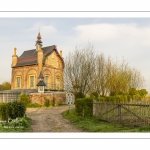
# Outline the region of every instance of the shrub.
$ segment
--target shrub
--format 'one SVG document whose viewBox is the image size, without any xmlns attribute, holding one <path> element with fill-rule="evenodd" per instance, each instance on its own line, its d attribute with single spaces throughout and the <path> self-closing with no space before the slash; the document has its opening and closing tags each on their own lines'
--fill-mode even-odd
<svg viewBox="0 0 150 150">
<path fill-rule="evenodd" d="M 30 105 L 29 103 L 27 107 L 30 108 L 34 108 L 41 107 L 43 106 L 37 103 L 31 103 Z"/>
<path fill-rule="evenodd" d="M 20 97 L 20 101 L 24 103 L 25 105 L 26 106 L 30 104 L 31 102 L 28 95 L 24 94 L 21 94 Z"/>
<path fill-rule="evenodd" d="M 85 99 L 82 98 L 78 99 L 80 98 L 76 99 L 75 104 L 76 111 L 78 115 L 78 116 L 82 116 L 83 114 L 83 104 L 84 106 L 83 101 Z"/>
<path fill-rule="evenodd" d="M 81 98 L 85 98 L 85 95 L 83 93 L 79 92 L 75 94 L 75 97 L 76 99 Z"/>
<path fill-rule="evenodd" d="M 98 93 L 97 92 L 93 92 L 90 96 L 92 98 L 98 99 Z"/>
<path fill-rule="evenodd" d="M 24 103 L 20 101 L 12 101 L 14 102 L 10 102 L 8 103 L 9 113 L 9 117 L 13 119 L 14 119 L 18 117 L 24 117 L 26 111 L 26 107 Z"/>
<path fill-rule="evenodd" d="M 0 115 L 2 120 L 4 120 L 8 121 L 9 116 L 11 119 L 14 119 L 18 117 L 23 117 L 25 114 L 26 108 L 24 104 L 25 103 L 23 103 L 19 101 L 12 101 L 14 102 L 5 103 L 1 103 L 0 106 Z"/>
<path fill-rule="evenodd" d="M 93 114 L 93 99 L 89 98 L 79 98 L 81 99 L 76 99 L 75 104 L 76 111 L 79 116 L 90 116 L 90 118 Z"/>
<path fill-rule="evenodd" d="M 105 101 L 105 97 L 98 97 L 98 99 L 96 100 L 101 101 Z"/>
<path fill-rule="evenodd" d="M 3 120 L 8 120 L 9 114 L 9 113 L 8 110 L 9 112 L 8 105 L 7 103 L 1 103 L 0 106 L 0 118 Z"/>
<path fill-rule="evenodd" d="M 50 100 L 46 98 L 44 98 L 44 106 L 49 107 L 50 105 Z"/>
</svg>

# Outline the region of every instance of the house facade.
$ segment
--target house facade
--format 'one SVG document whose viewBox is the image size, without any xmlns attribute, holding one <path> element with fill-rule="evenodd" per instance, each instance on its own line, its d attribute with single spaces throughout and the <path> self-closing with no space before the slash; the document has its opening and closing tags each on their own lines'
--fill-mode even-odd
<svg viewBox="0 0 150 150">
<path fill-rule="evenodd" d="M 42 44 L 40 32 L 39 31 L 37 38 L 36 44 L 35 45 L 35 49 L 27 50 L 23 52 L 21 56 L 17 57 L 17 50 L 18 49 L 14 48 L 14 53 L 12 57 L 12 66 L 11 64 L 12 69 L 11 84 L 11 88 L 12 90 L 17 89 L 17 90 L 22 89 L 37 89 L 37 85 L 39 81 L 39 77 L 40 73 L 42 73 L 44 77 L 44 81 L 46 85 L 44 90 L 55 90 L 59 91 L 64 89 L 63 70 L 64 72 L 64 61 L 62 55 L 62 51 L 61 49 L 59 53 L 56 46 L 56 45 L 49 46 L 45 47 L 42 47 Z"/>
</svg>

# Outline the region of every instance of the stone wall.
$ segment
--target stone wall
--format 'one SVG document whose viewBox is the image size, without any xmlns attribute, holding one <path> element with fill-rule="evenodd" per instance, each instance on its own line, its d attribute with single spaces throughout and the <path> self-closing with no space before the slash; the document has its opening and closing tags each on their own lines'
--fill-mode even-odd
<svg viewBox="0 0 150 150">
<path fill-rule="evenodd" d="M 55 105 L 64 104 L 66 104 L 66 92 L 50 92 L 48 93 L 30 93 L 29 96 L 32 104 L 33 103 L 37 103 L 41 105 L 44 105 L 45 99 L 49 99 L 51 103 L 53 100 L 55 104 Z"/>
</svg>

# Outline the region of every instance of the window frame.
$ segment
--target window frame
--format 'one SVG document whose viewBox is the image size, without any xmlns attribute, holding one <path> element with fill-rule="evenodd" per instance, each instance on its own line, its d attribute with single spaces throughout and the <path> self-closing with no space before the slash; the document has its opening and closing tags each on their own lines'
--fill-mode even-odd
<svg viewBox="0 0 150 150">
<path fill-rule="evenodd" d="M 30 89 L 34 89 L 35 87 L 35 75 L 29 75 L 29 87 Z M 31 77 L 33 77 L 33 87 L 31 87 Z"/>
<path fill-rule="evenodd" d="M 21 76 L 16 76 L 16 88 L 19 89 L 21 88 Z M 18 79 L 20 79 L 20 83 L 18 84 Z M 18 86 L 18 85 L 20 85 Z"/>
</svg>

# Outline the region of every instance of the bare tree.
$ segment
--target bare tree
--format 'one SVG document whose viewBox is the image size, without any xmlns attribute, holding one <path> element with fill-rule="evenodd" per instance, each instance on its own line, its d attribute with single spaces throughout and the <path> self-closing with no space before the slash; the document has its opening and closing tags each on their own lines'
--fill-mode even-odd
<svg viewBox="0 0 150 150">
<path fill-rule="evenodd" d="M 66 85 L 65 87 L 69 90 L 75 93 L 80 92 L 84 94 L 85 95 L 90 91 L 90 87 L 92 83 L 94 76 L 95 66 L 94 68 L 95 62 L 95 55 L 93 45 L 89 44 L 88 44 L 86 48 L 80 49 L 77 46 L 74 51 L 69 53 L 69 54 L 65 59 L 65 72 L 64 70 L 65 76 Z"/>
<path fill-rule="evenodd" d="M 121 93 L 128 94 L 131 87 L 132 88 L 139 89 L 143 86 L 144 82 L 144 78 L 142 77 L 140 72 L 134 68 L 131 68 L 128 63 L 124 60 L 121 63 L 117 61 L 115 61 L 110 57 L 106 58 L 103 53 L 99 54 L 95 54 L 93 46 L 89 43 L 86 48 L 80 49 L 77 46 L 74 51 L 70 52 L 66 58 L 65 59 L 65 68 L 64 72 L 65 82 L 65 89 L 70 91 L 76 94 L 77 93 L 79 92 L 85 95 L 88 94 L 95 92 L 102 96 L 109 95 L 116 95 Z"/>
</svg>

